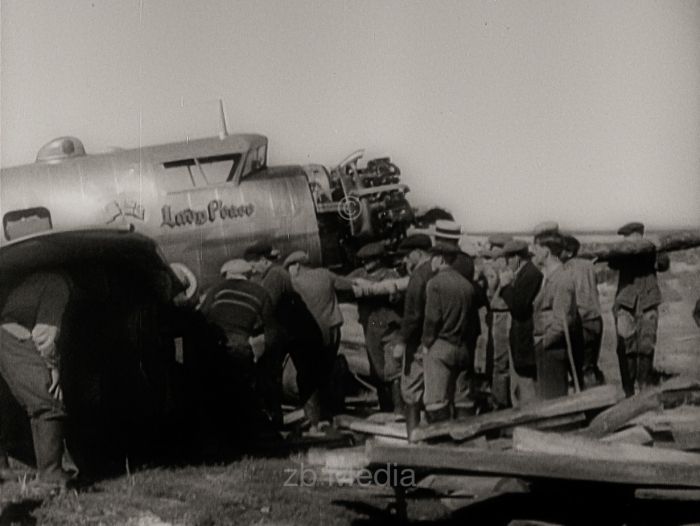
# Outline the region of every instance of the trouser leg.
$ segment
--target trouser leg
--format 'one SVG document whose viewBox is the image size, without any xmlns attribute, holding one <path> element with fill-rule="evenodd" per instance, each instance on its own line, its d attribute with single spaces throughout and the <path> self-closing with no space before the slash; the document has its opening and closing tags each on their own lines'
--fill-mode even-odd
<svg viewBox="0 0 700 526">
<path fill-rule="evenodd" d="M 538 345 L 535 352 L 536 356 L 537 380 L 536 384 L 537 396 L 542 400 L 566 396 L 568 392 L 568 379 L 569 365 L 567 357 L 567 351 L 564 349 L 545 349 Z"/>
<path fill-rule="evenodd" d="M 637 378 L 640 390 L 645 390 L 656 383 L 656 375 L 654 371 L 653 364 L 658 326 L 658 311 L 655 307 L 643 312 L 639 318 L 639 351 L 637 363 Z"/>
<path fill-rule="evenodd" d="M 3 331 L 0 331 L 0 371 L 12 393 L 30 418 L 31 427 L 39 477 L 48 481 L 64 481 L 67 477 L 61 467 L 64 445 L 63 423 L 66 415 L 62 402 L 54 398 L 48 391 L 51 381 L 49 370 L 30 340 L 21 341 Z"/>
<path fill-rule="evenodd" d="M 432 412 L 452 406 L 456 402 L 455 398 L 457 394 L 457 380 L 459 376 L 468 377 L 470 366 L 470 354 L 465 347 L 461 348 L 442 340 L 437 340 L 428 351 L 424 358 L 425 384 L 425 393 L 424 398 L 426 411 Z M 459 403 L 464 403 L 465 393 L 462 391 Z"/>
<path fill-rule="evenodd" d="M 281 407 L 282 399 L 282 390 L 283 366 L 285 355 L 282 343 L 278 342 L 267 347 L 265 351 L 259 359 L 257 363 L 256 371 L 257 375 L 256 385 L 263 402 L 264 409 L 270 419 L 274 425 L 282 425 L 282 411 Z"/>
<path fill-rule="evenodd" d="M 338 354 L 341 336 L 340 325 L 330 329 L 330 336 L 328 344 L 324 348 L 323 366 L 320 394 L 320 407 L 322 419 L 330 419 L 335 413 L 343 410 L 344 406 L 344 401 L 343 378 L 338 376 L 342 374 L 338 369 Z"/>
<path fill-rule="evenodd" d="M 634 395 L 634 388 L 636 377 L 636 356 L 638 351 L 637 325 L 634 313 L 624 308 L 618 308 L 615 314 L 617 338 L 617 352 L 620 370 L 620 374 L 623 388 L 627 397 Z"/>
<path fill-rule="evenodd" d="M 603 330 L 602 318 L 598 318 L 591 320 L 585 320 L 582 325 L 583 333 L 583 355 L 584 387 L 589 388 L 604 383 L 604 377 L 598 366 Z"/>
<path fill-rule="evenodd" d="M 491 329 L 493 346 L 493 365 L 492 388 L 492 396 L 497 407 L 504 408 L 511 405 L 510 398 L 510 364 L 509 321 L 510 315 L 506 312 L 492 312 L 492 325 Z"/>
<path fill-rule="evenodd" d="M 403 399 L 406 404 L 415 404 L 419 406 L 423 404 L 424 388 L 424 377 L 423 354 L 417 352 L 415 347 L 411 348 L 407 346 L 403 361 L 401 381 L 401 390 Z"/>
</svg>

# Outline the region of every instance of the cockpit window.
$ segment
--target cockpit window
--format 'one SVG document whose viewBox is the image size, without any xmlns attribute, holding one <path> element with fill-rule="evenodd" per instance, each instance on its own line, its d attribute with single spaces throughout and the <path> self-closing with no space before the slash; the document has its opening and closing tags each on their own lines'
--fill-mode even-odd
<svg viewBox="0 0 700 526">
<path fill-rule="evenodd" d="M 226 154 L 222 155 L 187 159 L 166 162 L 162 164 L 165 169 L 164 187 L 169 193 L 204 185 L 216 185 L 232 180 L 241 160 L 242 154 Z"/>
<path fill-rule="evenodd" d="M 13 240 L 30 235 L 51 230 L 52 226 L 51 216 L 49 210 L 43 207 L 36 207 L 27 209 L 11 211 L 5 214 L 3 218 L 3 228 L 6 239 Z"/>
</svg>

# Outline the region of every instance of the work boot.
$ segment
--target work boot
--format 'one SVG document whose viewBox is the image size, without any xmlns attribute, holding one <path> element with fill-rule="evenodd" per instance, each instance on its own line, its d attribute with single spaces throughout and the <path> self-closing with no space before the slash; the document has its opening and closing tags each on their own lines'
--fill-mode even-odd
<svg viewBox="0 0 700 526">
<path fill-rule="evenodd" d="M 420 414 L 421 412 L 419 404 L 413 404 L 405 403 L 405 416 L 406 422 L 407 434 L 409 441 L 412 441 L 411 437 L 413 430 L 418 428 L 420 424 Z"/>
<path fill-rule="evenodd" d="M 647 355 L 639 354 L 637 358 L 637 380 L 640 392 L 650 388 L 655 382 L 655 378 L 653 366 L 653 356 Z"/>
<path fill-rule="evenodd" d="M 38 481 L 45 484 L 54 485 L 65 488 L 71 479 L 71 475 L 63 469 L 62 462 L 64 447 L 63 422 L 59 420 L 44 420 L 32 419 L 31 424 L 37 468 Z"/>
<path fill-rule="evenodd" d="M 451 419 L 452 413 L 450 405 L 449 404 L 444 406 L 437 409 L 429 410 L 426 409 L 426 419 L 429 424 L 433 424 Z"/>
<path fill-rule="evenodd" d="M 393 406 L 393 410 L 395 414 L 405 414 L 405 405 L 402 397 L 401 390 L 401 386 L 400 379 L 397 379 L 391 382 L 391 394 Z"/>
</svg>

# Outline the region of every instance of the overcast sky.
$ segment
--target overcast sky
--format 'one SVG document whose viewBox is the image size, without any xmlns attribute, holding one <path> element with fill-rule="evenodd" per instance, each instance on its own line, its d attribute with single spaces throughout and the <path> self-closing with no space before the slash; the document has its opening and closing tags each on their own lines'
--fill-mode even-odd
<svg viewBox="0 0 700 526">
<path fill-rule="evenodd" d="M 388 155 L 401 167 L 414 204 L 444 204 L 470 230 L 527 230 L 541 220 L 553 218 L 569 229 L 608 229 L 635 218 L 657 227 L 700 226 L 700 2 L 675 0 L 388 1 L 230 0 L 1 0 L 0 152 L 3 167 L 32 162 L 40 145 L 59 135 L 77 135 L 91 152 L 216 135 L 218 128 L 217 98 L 224 98 L 231 131 L 265 133 L 270 139 L 270 164 L 316 162 L 332 166 L 356 148 L 367 148 L 367 156 Z"/>
</svg>

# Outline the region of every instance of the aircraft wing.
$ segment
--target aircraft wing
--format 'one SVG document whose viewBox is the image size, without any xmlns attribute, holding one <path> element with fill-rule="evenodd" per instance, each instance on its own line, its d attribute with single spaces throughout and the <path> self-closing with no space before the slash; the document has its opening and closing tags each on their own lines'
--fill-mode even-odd
<svg viewBox="0 0 700 526">
<path fill-rule="evenodd" d="M 54 267 L 63 267 L 86 268 L 93 265 L 104 265 L 122 269 L 140 276 L 144 275 L 159 276 L 168 282 L 160 283 L 169 288 L 173 295 L 181 291 L 182 285 L 165 260 L 155 242 L 151 238 L 127 229 L 107 229 L 101 228 L 45 232 L 7 244 L 0 248 L 0 284 L 6 284 L 14 279 L 31 271 Z"/>
</svg>

